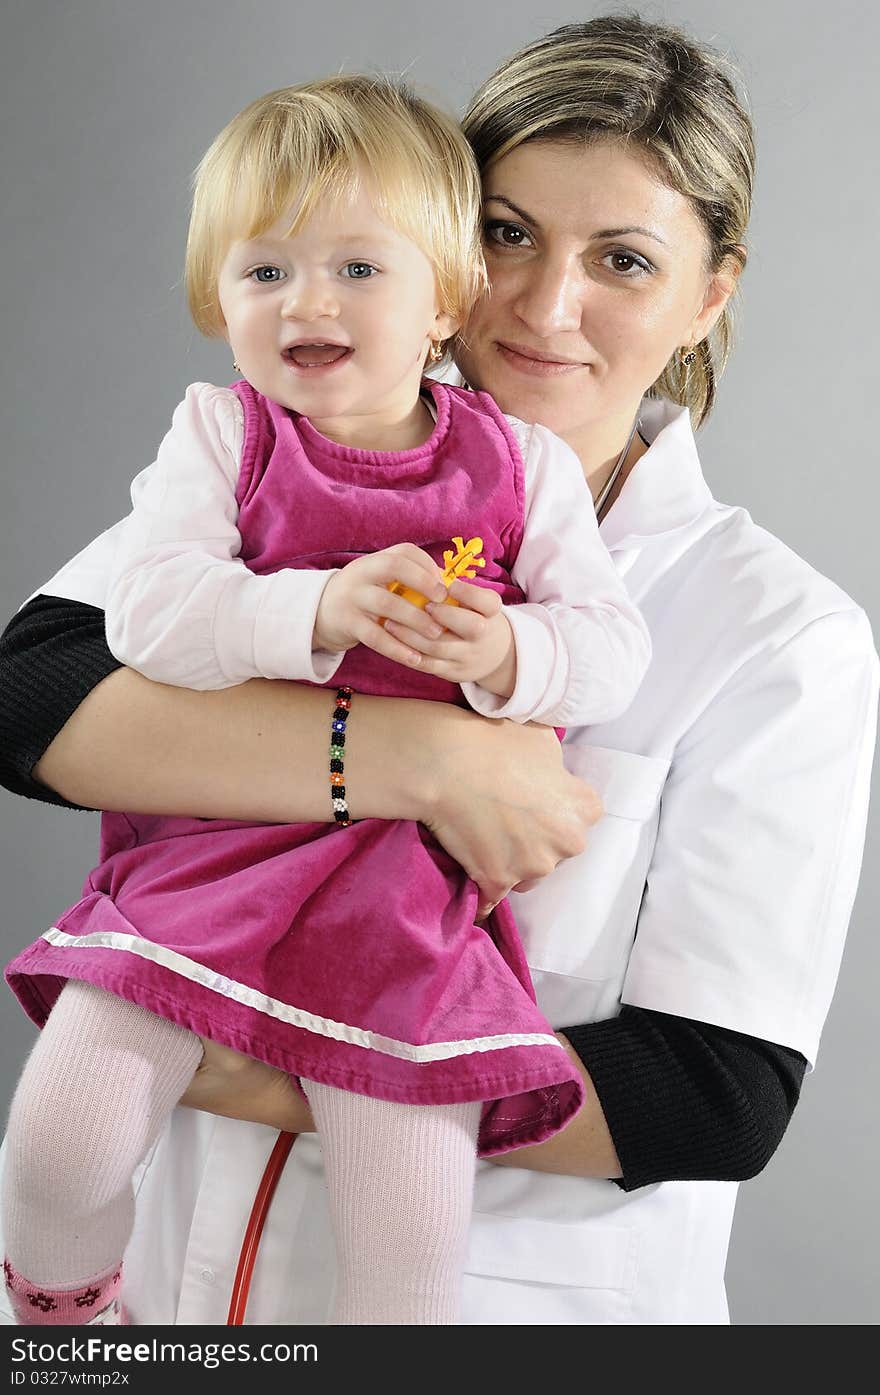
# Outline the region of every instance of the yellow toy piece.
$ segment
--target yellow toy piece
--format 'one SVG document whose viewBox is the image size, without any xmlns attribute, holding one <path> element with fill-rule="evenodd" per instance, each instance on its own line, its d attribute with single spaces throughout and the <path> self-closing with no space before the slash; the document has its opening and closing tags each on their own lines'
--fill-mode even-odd
<svg viewBox="0 0 880 1395">
<path fill-rule="evenodd" d="M 447 590 L 456 579 L 471 579 L 476 575 L 475 568 L 484 568 L 487 562 L 481 555 L 483 544 L 482 538 L 474 537 L 465 542 L 462 537 L 453 537 L 453 549 L 445 550 L 443 555 L 444 569 L 441 579 Z M 393 593 L 401 596 L 420 609 L 424 609 L 429 601 L 424 595 L 396 581 L 388 584 L 387 589 Z M 455 599 L 447 595 L 444 604 L 459 605 Z"/>
</svg>

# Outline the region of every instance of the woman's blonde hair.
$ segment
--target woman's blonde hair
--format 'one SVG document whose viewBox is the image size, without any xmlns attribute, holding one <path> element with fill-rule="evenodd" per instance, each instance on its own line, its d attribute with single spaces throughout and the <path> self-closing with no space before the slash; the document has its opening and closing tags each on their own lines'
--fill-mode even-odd
<svg viewBox="0 0 880 1395">
<path fill-rule="evenodd" d="M 509 152 L 529 141 L 591 142 L 610 139 L 642 151 L 667 184 L 688 198 L 706 231 L 709 272 L 731 259 L 741 271 L 746 259 L 744 240 L 750 213 L 755 164 L 752 124 L 737 94 L 732 70 L 722 56 L 673 29 L 631 16 L 610 16 L 562 27 L 524 48 L 500 67 L 476 93 L 462 123 L 483 172 Z M 732 344 L 731 306 L 727 307 L 688 368 L 675 353 L 649 392 L 688 406 L 697 424 L 704 422 L 715 400 L 716 383 Z"/>
<path fill-rule="evenodd" d="M 196 169 L 185 269 L 188 306 L 196 326 L 209 337 L 221 336 L 225 327 L 218 297 L 218 274 L 231 242 L 256 237 L 291 210 L 290 236 L 306 221 L 319 199 L 353 193 L 364 179 L 379 214 L 421 249 L 434 267 L 440 309 L 462 323 L 487 285 L 480 238 L 480 180 L 472 152 L 455 121 L 402 85 L 382 76 L 342 75 L 265 94 L 239 113 L 216 138 Z"/>
</svg>

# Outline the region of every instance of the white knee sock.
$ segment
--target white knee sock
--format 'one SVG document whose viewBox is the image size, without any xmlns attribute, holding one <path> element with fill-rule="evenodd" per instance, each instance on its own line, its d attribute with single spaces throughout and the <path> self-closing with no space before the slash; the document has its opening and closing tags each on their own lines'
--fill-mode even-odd
<svg viewBox="0 0 880 1395">
<path fill-rule="evenodd" d="M 66 984 L 26 1064 L 10 1109 L 2 1203 L 5 1240 L 9 1264 L 30 1283 L 55 1290 L 75 1287 L 118 1268 L 135 1217 L 132 1175 L 194 1074 L 203 1053 L 200 1039 L 185 1029 L 90 984 L 72 980 Z"/>
<path fill-rule="evenodd" d="M 303 1080 L 302 1084 L 312 1108 L 324 1158 L 339 1261 L 339 1281 L 334 1322 L 341 1324 L 443 1325 L 459 1322 L 461 1281 L 471 1213 L 478 1127 L 482 1106 L 480 1102 L 438 1106 L 414 1106 L 381 1101 Z"/>
</svg>

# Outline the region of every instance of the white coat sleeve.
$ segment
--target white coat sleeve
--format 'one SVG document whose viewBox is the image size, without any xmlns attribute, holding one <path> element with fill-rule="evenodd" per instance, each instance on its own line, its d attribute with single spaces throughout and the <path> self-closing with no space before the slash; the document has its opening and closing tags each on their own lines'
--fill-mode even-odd
<svg viewBox="0 0 880 1395">
<path fill-rule="evenodd" d="M 151 468 L 137 477 L 132 488 L 132 511 L 120 526 L 109 575 L 105 605 L 107 642 L 117 659 L 155 681 L 202 690 L 223 688 L 257 677 L 326 682 L 337 669 L 343 655 L 311 651 L 314 622 L 322 591 L 332 572 L 285 569 L 263 577 L 253 574 L 239 558 L 241 544 L 235 495 L 242 450 L 243 412 L 237 397 L 228 389 L 197 383 L 189 387 Z"/>
<path fill-rule="evenodd" d="M 525 487 L 524 533 L 512 576 L 528 597 L 525 604 L 504 607 L 513 632 L 517 663 L 515 686 L 510 698 L 497 697 L 473 683 L 461 684 L 469 704 L 483 715 L 560 726 L 580 726 L 610 721 L 628 708 L 650 663 L 651 644 L 646 624 L 630 599 L 599 534 L 593 503 L 578 457 L 564 442 L 540 425 L 528 428 L 511 421 L 524 443 Z"/>
<path fill-rule="evenodd" d="M 791 1047 L 813 1062 L 836 982 L 862 859 L 877 714 L 878 665 L 868 620 L 854 607 L 815 618 L 774 651 L 753 656 L 725 685 L 678 743 L 662 796 L 658 834 L 622 995 L 624 1003 L 700 1020 Z"/>
</svg>

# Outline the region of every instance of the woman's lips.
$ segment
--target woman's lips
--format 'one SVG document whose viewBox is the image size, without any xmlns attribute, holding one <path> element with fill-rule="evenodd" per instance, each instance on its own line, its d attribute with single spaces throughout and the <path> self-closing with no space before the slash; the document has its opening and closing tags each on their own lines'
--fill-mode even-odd
<svg viewBox="0 0 880 1395">
<path fill-rule="evenodd" d="M 524 346 L 518 347 L 496 340 L 496 348 L 505 361 L 517 371 L 531 376 L 544 377 L 560 376 L 577 372 L 587 366 L 583 363 L 566 360 L 556 360 L 532 357 Z"/>
</svg>

